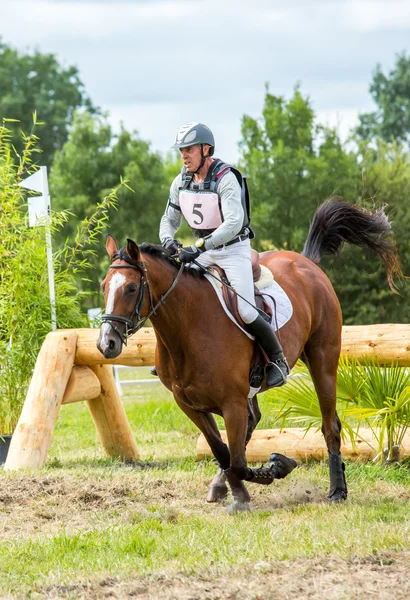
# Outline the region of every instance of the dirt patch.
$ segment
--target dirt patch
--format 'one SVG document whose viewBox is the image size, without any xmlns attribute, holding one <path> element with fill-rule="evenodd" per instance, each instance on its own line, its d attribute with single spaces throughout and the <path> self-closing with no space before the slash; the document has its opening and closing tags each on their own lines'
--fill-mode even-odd
<svg viewBox="0 0 410 600">
<path fill-rule="evenodd" d="M 135 513 L 143 513 L 149 507 L 155 506 L 171 512 L 175 510 L 179 514 L 222 514 L 224 507 L 206 504 L 205 499 L 210 479 L 191 480 L 186 475 L 178 479 L 174 475 L 152 477 L 149 473 L 139 469 L 119 467 L 107 478 L 94 475 L 80 477 L 65 473 L 9 479 L 0 479 L 0 534 L 6 535 L 8 539 L 33 537 L 53 534 L 61 529 L 61 524 L 79 530 L 91 528 L 99 518 L 106 524 L 128 522 L 134 518 Z M 279 481 L 273 488 L 250 486 L 253 512 L 274 510 L 295 505 L 326 501 L 326 490 L 310 483 Z"/>
<path fill-rule="evenodd" d="M 408 600 L 410 596 L 410 553 L 402 553 L 393 554 L 389 553 L 372 556 L 366 559 L 338 560 L 313 560 L 263 562 L 257 563 L 252 569 L 248 568 L 225 575 L 220 572 L 204 573 L 198 577 L 191 577 L 180 574 L 174 576 L 162 575 L 124 582 L 114 578 L 105 579 L 95 584 L 81 583 L 65 586 L 49 587 L 33 591 L 32 598 L 45 598 L 56 599 L 77 598 L 85 600 L 135 598 L 139 600 L 288 600 L 293 599 L 326 600 L 359 600 L 373 598 L 380 600 Z"/>
</svg>

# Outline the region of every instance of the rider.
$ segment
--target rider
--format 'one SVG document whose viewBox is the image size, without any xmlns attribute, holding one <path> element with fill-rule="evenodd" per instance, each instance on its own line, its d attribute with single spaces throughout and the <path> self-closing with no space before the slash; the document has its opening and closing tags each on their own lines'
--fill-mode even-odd
<svg viewBox="0 0 410 600">
<path fill-rule="evenodd" d="M 172 183 L 165 212 L 161 220 L 159 236 L 163 247 L 177 253 L 181 262 L 190 263 L 194 260 L 205 267 L 215 264 L 223 268 L 231 285 L 238 293 L 238 309 L 249 333 L 254 336 L 270 360 L 266 368 L 267 387 L 277 387 L 286 383 L 289 370 L 281 345 L 274 331 L 254 307 L 255 301 L 249 236 L 251 232 L 242 176 L 228 165 L 213 157 L 215 145 L 214 137 L 210 129 L 203 124 L 193 122 L 185 125 L 178 131 L 174 148 L 179 149 L 184 165 L 181 172 Z M 183 214 L 197 239 L 194 245 L 184 247 L 175 239 L 175 235 L 181 224 Z M 241 300 L 241 296 L 249 302 Z"/>
</svg>

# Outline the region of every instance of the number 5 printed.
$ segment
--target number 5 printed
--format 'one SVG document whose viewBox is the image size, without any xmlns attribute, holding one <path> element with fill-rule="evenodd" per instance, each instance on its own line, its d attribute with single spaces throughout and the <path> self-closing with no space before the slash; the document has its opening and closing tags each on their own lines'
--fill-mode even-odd
<svg viewBox="0 0 410 600">
<path fill-rule="evenodd" d="M 200 218 L 200 220 L 198 221 L 194 220 L 193 223 L 197 225 L 199 225 L 203 223 L 204 217 L 203 215 L 198 209 L 202 208 L 202 204 L 201 204 L 197 203 L 199 204 L 194 204 L 193 207 L 192 213 Z"/>
</svg>

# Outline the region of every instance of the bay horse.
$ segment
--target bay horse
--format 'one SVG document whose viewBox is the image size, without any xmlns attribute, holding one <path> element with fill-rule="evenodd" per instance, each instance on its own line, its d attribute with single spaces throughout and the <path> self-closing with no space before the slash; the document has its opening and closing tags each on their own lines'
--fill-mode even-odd
<svg viewBox="0 0 410 600">
<path fill-rule="evenodd" d="M 149 244 L 138 245 L 128 238 L 126 248 L 119 249 L 115 239 L 109 235 L 105 244 L 112 263 L 102 284 L 106 309 L 97 345 L 104 357 L 111 359 L 119 356 L 127 337 L 141 327 L 149 316 L 157 339 L 155 363 L 160 380 L 173 393 L 176 403 L 203 433 L 219 465 L 219 469 L 209 488 L 207 500 L 213 502 L 226 498 L 230 486 L 234 500 L 231 512 L 248 509 L 250 497 L 243 481 L 268 484 L 290 472 L 294 465 L 280 461 L 258 469 L 248 467 L 245 455 L 246 445 L 261 417 L 256 395 L 249 401 L 249 375 L 255 345 L 226 315 L 210 283 L 194 268 L 184 268 L 160 246 Z M 320 205 L 315 213 L 302 253 L 287 251 L 267 251 L 260 255 L 260 262 L 270 270 L 293 304 L 293 317 L 279 330 L 280 337 L 290 368 L 301 358 L 307 364 L 318 396 L 322 415 L 322 429 L 329 455 L 330 482 L 329 501 L 335 504 L 347 498 L 347 489 L 340 449 L 341 424 L 336 411 L 336 377 L 341 348 L 342 314 L 337 296 L 328 278 L 318 265 L 322 256 L 326 254 L 337 256 L 345 242 L 368 248 L 377 253 L 384 263 L 390 288 L 395 292 L 394 275 L 402 276 L 389 220 L 383 209 L 371 212 L 337 198 L 330 198 Z M 222 440 L 213 415 L 222 415 L 226 427 L 228 446 Z"/>
</svg>

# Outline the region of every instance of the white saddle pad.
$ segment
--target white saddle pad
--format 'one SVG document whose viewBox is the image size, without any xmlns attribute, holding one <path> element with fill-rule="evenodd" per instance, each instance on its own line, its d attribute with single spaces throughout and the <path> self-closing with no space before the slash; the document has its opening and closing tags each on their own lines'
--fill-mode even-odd
<svg viewBox="0 0 410 600">
<path fill-rule="evenodd" d="M 275 299 L 275 304 L 270 297 L 265 296 L 265 299 L 271 308 L 273 316 L 272 328 L 276 331 L 282 327 L 291 319 L 293 312 L 293 306 L 288 296 L 281 286 L 272 278 L 271 279 L 269 285 L 259 290 L 262 293 L 267 294 Z M 228 309 L 222 295 L 221 284 L 208 274 L 204 275 L 212 285 L 221 303 L 224 310 L 230 319 L 251 339 L 256 339 L 242 328 Z"/>
</svg>

